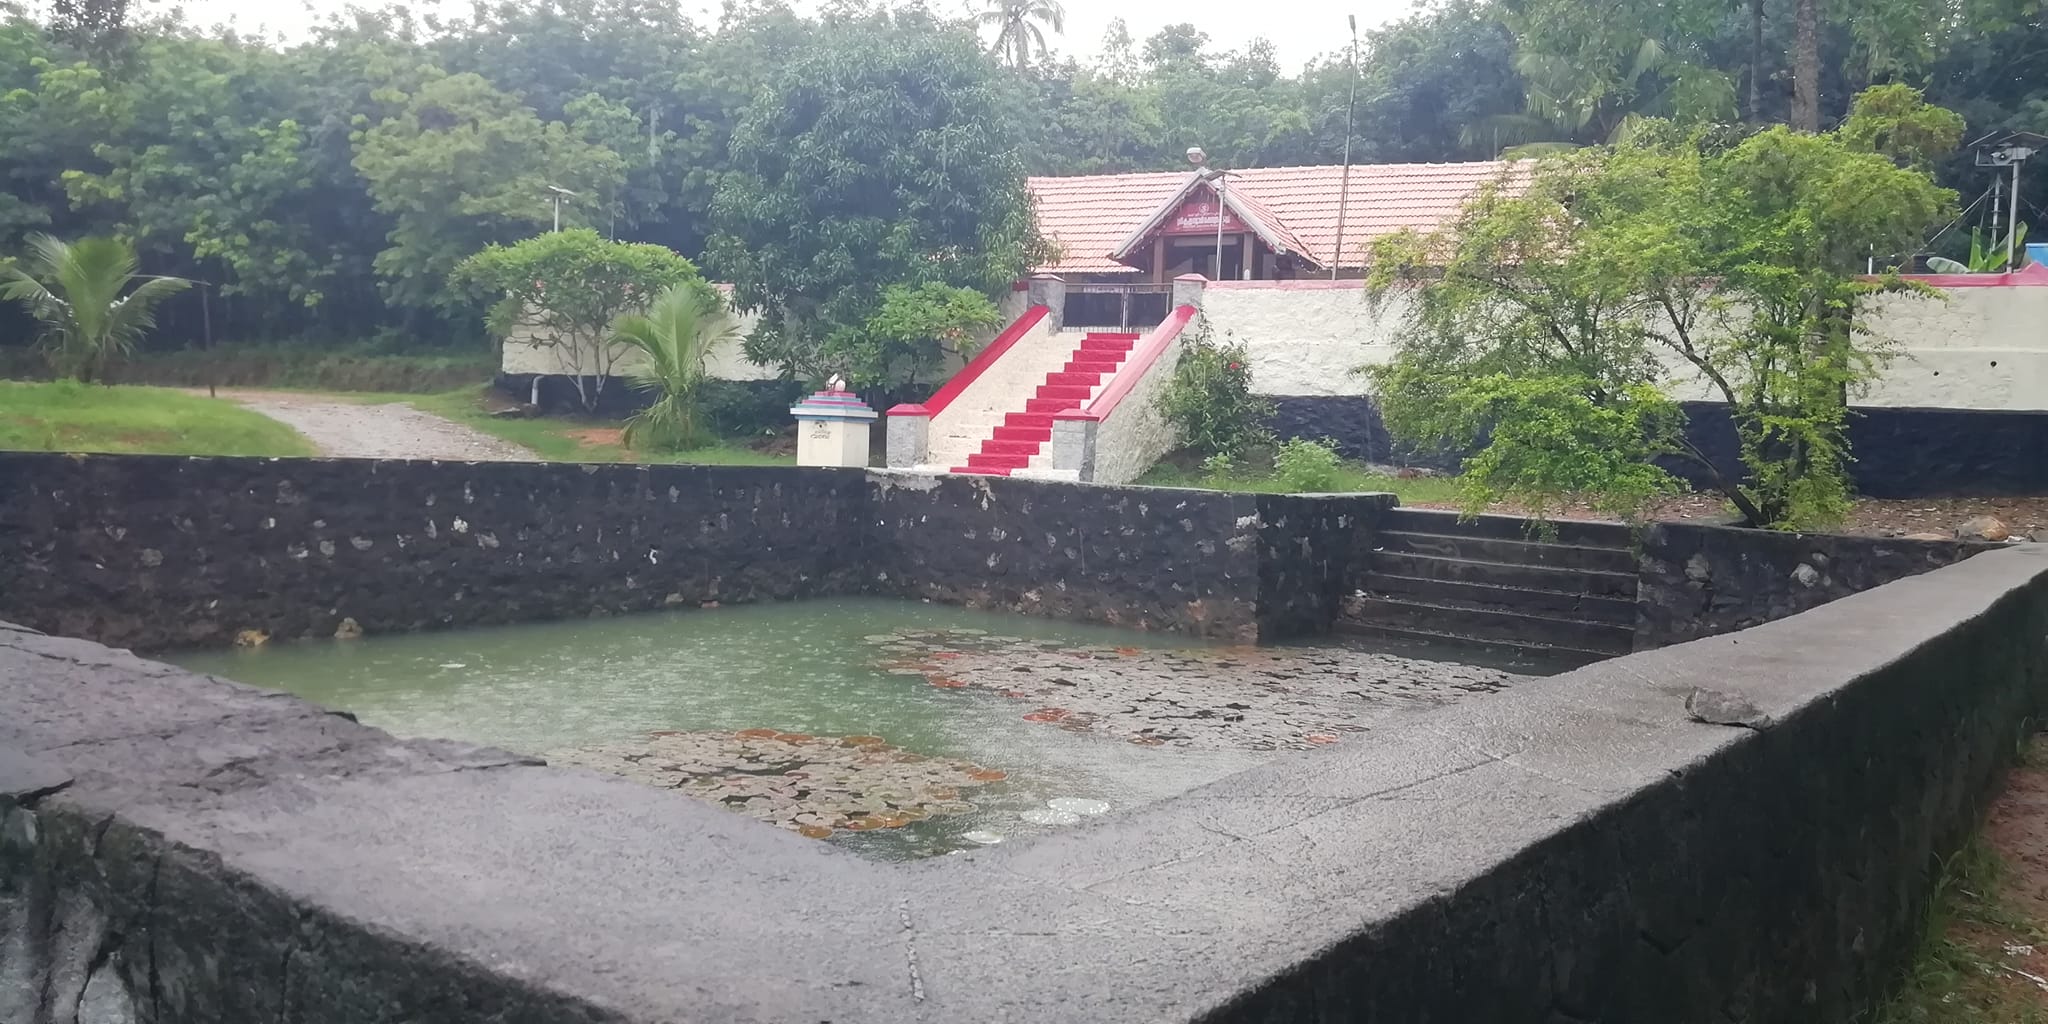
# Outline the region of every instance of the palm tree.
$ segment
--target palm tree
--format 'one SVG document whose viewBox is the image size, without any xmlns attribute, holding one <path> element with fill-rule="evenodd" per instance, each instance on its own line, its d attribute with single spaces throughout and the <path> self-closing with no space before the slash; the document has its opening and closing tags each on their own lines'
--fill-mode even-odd
<svg viewBox="0 0 2048 1024">
<path fill-rule="evenodd" d="M 30 237 L 26 271 L 13 263 L 0 268 L 0 297 L 24 303 L 43 326 L 41 341 L 54 371 L 87 384 L 102 376 L 111 358 L 131 352 L 139 339 L 155 325 L 153 307 L 158 301 L 190 286 L 190 281 L 168 277 L 146 277 L 128 291 L 129 282 L 136 281 L 137 257 L 131 244 L 114 238 L 87 238 L 68 244 L 46 234 Z"/>
<path fill-rule="evenodd" d="M 674 286 L 655 299 L 645 314 L 623 317 L 614 329 L 613 341 L 641 351 L 645 364 L 627 371 L 626 376 L 634 388 L 654 395 L 652 403 L 630 419 L 622 437 L 627 446 L 678 449 L 701 447 L 707 440 L 698 421 L 697 398 L 705 377 L 705 354 L 734 335 L 734 326 L 714 301 L 707 301 L 702 287 Z"/>
<path fill-rule="evenodd" d="M 990 52 L 1006 57 L 1013 67 L 1020 69 L 1028 66 L 1034 47 L 1041 56 L 1049 54 L 1045 35 L 1037 23 L 1045 23 L 1056 34 L 1063 33 L 1064 9 L 1059 0 L 991 0 L 991 5 L 977 16 L 983 24 L 996 26 L 998 31 Z"/>
</svg>

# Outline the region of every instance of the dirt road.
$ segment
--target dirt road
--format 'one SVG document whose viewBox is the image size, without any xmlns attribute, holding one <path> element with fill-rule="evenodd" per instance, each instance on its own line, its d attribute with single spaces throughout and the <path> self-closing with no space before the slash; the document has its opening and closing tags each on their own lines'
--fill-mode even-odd
<svg viewBox="0 0 2048 1024">
<path fill-rule="evenodd" d="M 538 456 L 527 449 L 403 403 L 363 404 L 312 394 L 257 390 L 221 389 L 218 395 L 279 421 L 302 433 L 324 456 L 472 461 L 536 461 Z"/>
</svg>

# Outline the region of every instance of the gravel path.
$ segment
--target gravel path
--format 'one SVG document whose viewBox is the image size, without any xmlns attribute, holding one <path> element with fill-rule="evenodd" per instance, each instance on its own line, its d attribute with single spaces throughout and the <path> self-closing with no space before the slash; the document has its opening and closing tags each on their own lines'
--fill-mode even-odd
<svg viewBox="0 0 2048 1024">
<path fill-rule="evenodd" d="M 318 395 L 284 392 L 222 389 L 218 395 L 288 425 L 306 437 L 322 456 L 446 460 L 455 461 L 537 461 L 537 456 L 528 449 L 403 403 L 360 404 Z"/>
</svg>

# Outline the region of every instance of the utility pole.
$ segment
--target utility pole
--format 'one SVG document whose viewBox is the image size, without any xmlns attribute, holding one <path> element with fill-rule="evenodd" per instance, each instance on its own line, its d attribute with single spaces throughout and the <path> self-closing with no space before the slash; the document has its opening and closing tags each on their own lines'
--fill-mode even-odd
<svg viewBox="0 0 2048 1024">
<path fill-rule="evenodd" d="M 1347 15 L 1351 35 L 1350 58 L 1350 79 L 1345 132 L 1338 218 L 1330 268 L 1330 279 L 1337 279 L 1341 259 L 1348 200 L 1352 140 L 1354 131 L 1356 88 L 1358 78 L 1357 55 L 1357 36 L 1355 15 Z"/>
</svg>

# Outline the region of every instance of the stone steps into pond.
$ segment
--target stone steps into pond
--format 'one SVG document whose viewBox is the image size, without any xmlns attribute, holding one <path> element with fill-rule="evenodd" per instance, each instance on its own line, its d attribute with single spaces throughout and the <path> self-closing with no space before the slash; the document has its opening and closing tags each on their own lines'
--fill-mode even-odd
<svg viewBox="0 0 2048 1024">
<path fill-rule="evenodd" d="M 1396 508 L 1383 517 L 1360 590 L 1346 600 L 1341 627 L 1354 632 L 1606 657 L 1632 651 L 1636 609 L 1637 565 L 1630 528 L 1622 524 L 1559 520 L 1544 534 L 1531 533 L 1527 520 L 1495 515 L 1460 522 L 1456 513 Z"/>
</svg>

